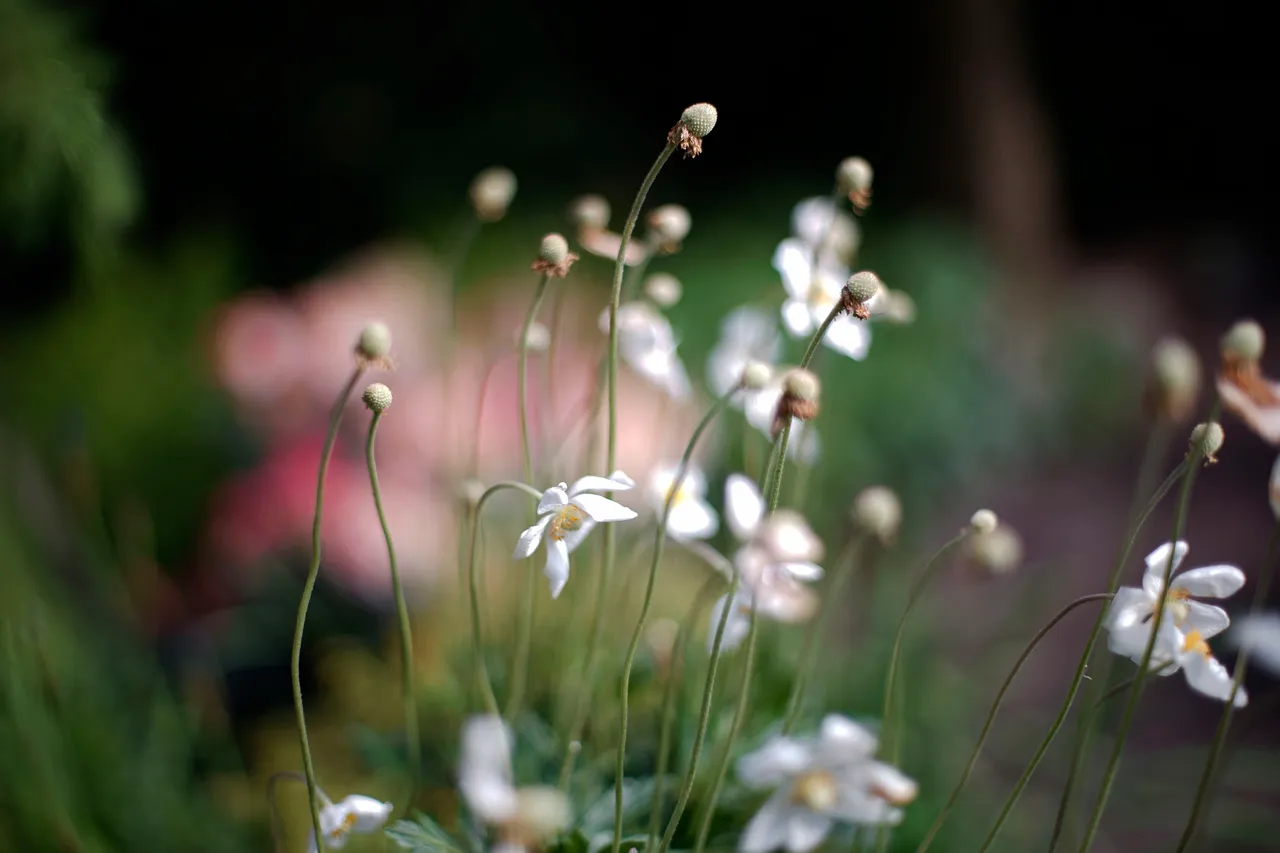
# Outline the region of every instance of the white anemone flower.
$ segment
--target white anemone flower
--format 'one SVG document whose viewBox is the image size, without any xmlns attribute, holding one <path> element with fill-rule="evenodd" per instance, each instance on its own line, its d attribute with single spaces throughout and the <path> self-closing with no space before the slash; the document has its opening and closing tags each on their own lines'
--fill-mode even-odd
<svg viewBox="0 0 1280 853">
<path fill-rule="evenodd" d="M 653 306 L 645 302 L 630 302 L 619 306 L 617 316 L 619 353 L 628 365 L 646 379 L 659 387 L 675 400 L 685 400 L 690 396 L 691 387 L 687 372 L 676 351 L 678 344 L 669 321 Z M 599 325 L 602 332 L 609 333 L 609 313 L 607 309 L 600 316 Z"/>
<path fill-rule="evenodd" d="M 783 848 L 790 853 L 807 853 L 821 845 L 837 821 L 870 826 L 897 825 L 903 818 L 902 807 L 916 799 L 918 784 L 890 765 L 873 759 L 878 743 L 874 734 L 846 717 L 832 714 L 823 719 L 818 736 L 805 738 L 775 736 L 754 752 L 742 757 L 737 764 L 737 775 L 749 787 L 776 791 L 746 825 L 739 842 L 739 853 L 765 853 Z"/>
<path fill-rule="evenodd" d="M 362 795 L 350 795 L 337 803 L 331 802 L 322 792 L 318 792 L 323 804 L 319 814 L 321 830 L 324 834 L 323 845 L 326 849 L 339 849 L 345 846 L 350 834 L 370 834 L 378 832 L 386 823 L 393 809 L 393 804 Z M 318 853 L 319 849 L 313 828 L 309 836 L 308 849 L 311 853 Z"/>
<path fill-rule="evenodd" d="M 767 436 L 771 434 L 779 401 L 782 395 L 785 370 L 779 370 L 764 389 L 744 395 L 744 415 L 748 423 Z M 787 447 L 788 458 L 810 466 L 816 462 L 820 454 L 819 436 L 813 423 L 793 419 Z"/>
<path fill-rule="evenodd" d="M 847 264 L 851 262 L 861 243 L 861 232 L 853 216 L 837 207 L 830 198 L 821 196 L 807 199 L 798 203 L 793 210 L 791 220 L 792 235 L 810 246 L 822 244 L 824 255 L 834 260 Z"/>
<path fill-rule="evenodd" d="M 1246 577 L 1238 567 L 1227 565 L 1217 565 L 1193 569 L 1172 576 L 1167 593 L 1164 587 L 1165 574 L 1171 560 L 1175 573 L 1190 549 L 1185 541 L 1162 544 L 1148 555 L 1141 588 L 1121 586 L 1112 601 L 1106 623 L 1109 633 L 1108 645 L 1112 651 L 1140 663 L 1151 631 L 1150 624 L 1162 597 L 1166 600 L 1162 622 L 1169 624 L 1188 635 L 1194 632 L 1200 639 L 1207 639 L 1224 631 L 1231 624 L 1226 610 L 1194 600 L 1193 596 L 1222 599 L 1231 596 L 1243 586 Z"/>
<path fill-rule="evenodd" d="M 558 597 L 566 583 L 570 572 L 569 557 L 597 523 L 621 521 L 636 518 L 636 512 L 610 499 L 588 492 L 595 491 L 624 491 L 633 488 L 636 483 L 622 471 L 616 471 L 608 477 L 586 476 L 567 486 L 563 482 L 546 490 L 542 495 L 537 508 L 539 520 L 521 533 L 513 557 L 519 559 L 531 557 L 545 537 L 547 541 L 547 560 L 544 571 L 549 581 L 552 598 Z"/>
<path fill-rule="evenodd" d="M 752 604 L 756 604 L 759 617 L 786 624 L 803 623 L 817 611 L 818 595 L 792 571 L 794 566 L 776 564 L 769 553 L 754 544 L 738 549 L 733 560 L 733 567 L 739 576 L 739 585 L 732 596 L 726 593 L 710 610 L 707 646 L 709 653 L 714 647 L 715 634 L 725 609 L 729 608 L 721 644 L 722 651 L 731 651 L 739 647 L 746 637 L 750 627 Z M 799 564 L 806 568 L 822 570 L 810 564 Z"/>
<path fill-rule="evenodd" d="M 777 329 L 777 320 L 773 314 L 755 306 L 743 306 L 733 310 L 721 320 L 719 340 L 708 357 L 707 366 L 708 385 L 715 394 L 723 396 L 737 386 L 748 363 L 755 361 L 771 364 L 776 362 L 781 355 L 782 341 Z M 731 402 L 735 405 L 740 405 L 736 396 Z"/>
<path fill-rule="evenodd" d="M 679 466 L 671 465 L 658 468 L 651 481 L 651 497 L 656 511 L 660 513 L 667 498 L 674 493 L 666 527 L 668 535 L 677 540 L 706 539 L 714 535 L 719 529 L 719 516 L 705 499 L 706 481 L 702 471 L 691 465 L 686 471 L 683 479 L 677 484 L 675 480 Z"/>
<path fill-rule="evenodd" d="M 1190 687 L 1203 695 L 1225 702 L 1232 696 L 1233 676 L 1214 656 L 1200 631 L 1193 629 L 1184 632 L 1171 623 L 1163 620 L 1151 655 L 1149 669 L 1159 676 L 1167 676 L 1181 671 Z M 1111 637 L 1119 637 L 1117 645 L 1125 649 L 1122 653 L 1140 663 L 1150 636 L 1148 625 L 1136 624 L 1114 630 Z M 1243 686 L 1235 694 L 1234 705 L 1241 708 L 1247 704 L 1247 694 Z"/>
<path fill-rule="evenodd" d="M 1237 648 L 1248 651 L 1250 664 L 1257 664 L 1274 675 L 1280 676 L 1280 613 L 1271 612 L 1247 615 L 1236 621 L 1227 639 Z"/>
<path fill-rule="evenodd" d="M 479 821 L 495 829 L 496 842 L 492 850 L 513 853 L 537 848 L 567 827 L 571 821 L 570 806 L 564 794 L 556 789 L 542 786 L 514 787 L 511 764 L 512 735 L 500 717 L 493 715 L 481 715 L 470 718 L 464 727 L 459 775 L 459 788 L 469 809 Z"/>
<path fill-rule="evenodd" d="M 822 557 L 823 549 L 821 541 L 801 516 L 793 511 L 781 510 L 765 516 L 766 503 L 754 481 L 742 474 L 734 473 L 725 478 L 725 514 L 730 530 L 739 541 L 759 546 L 771 560 L 798 580 L 811 581 L 822 578 L 822 569 L 814 562 Z"/>
</svg>

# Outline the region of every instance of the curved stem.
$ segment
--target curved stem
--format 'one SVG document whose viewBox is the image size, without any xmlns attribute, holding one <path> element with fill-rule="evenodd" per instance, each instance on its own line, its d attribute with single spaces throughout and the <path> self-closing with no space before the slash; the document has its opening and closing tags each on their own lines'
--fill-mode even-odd
<svg viewBox="0 0 1280 853">
<path fill-rule="evenodd" d="M 698 441 L 714 419 L 722 411 L 737 388 L 715 401 L 695 428 L 682 456 L 669 489 L 665 497 L 661 514 L 656 528 L 653 552 L 640 614 L 626 654 L 622 671 L 620 728 L 615 771 L 615 794 L 614 853 L 618 853 L 621 842 L 625 761 L 629 716 L 629 692 L 631 672 L 651 606 L 659 567 L 663 553 L 669 516 L 680 488 L 688 472 L 690 461 Z"/>
<path fill-rule="evenodd" d="M 279 782 L 289 780 L 302 782 L 305 786 L 307 779 L 304 774 L 293 771 L 278 771 L 269 777 L 267 783 L 267 796 L 269 812 L 269 821 L 274 853 L 283 853 L 284 846 L 283 829 L 278 803 L 275 796 L 275 789 Z M 319 797 L 328 806 L 329 802 L 327 797 L 322 790 L 318 790 Z"/>
<path fill-rule="evenodd" d="M 311 598 L 319 575 L 321 551 L 321 527 L 324 485 L 330 459 L 347 401 L 363 373 L 363 366 L 358 365 L 344 386 L 331 411 L 318 469 L 315 508 L 311 538 L 312 554 L 307 576 L 303 588 L 297 615 L 291 653 L 291 675 L 293 698 L 305 773 L 307 781 L 309 805 L 313 826 L 317 839 L 323 838 L 319 816 L 318 791 L 306 724 L 300 676 L 301 649 L 305 624 Z"/>
<path fill-rule="evenodd" d="M 1138 702 L 1148 672 L 1166 607 L 1167 597 L 1161 595 L 1150 623 L 1151 631 L 1129 695 L 1115 738 L 1111 754 L 1102 778 L 1100 789 L 1079 850 L 1083 853 L 1090 848 L 1097 833 L 1116 774 L 1126 738 L 1135 716 Z M 1198 472 L 1201 455 L 1198 447 L 1193 446 L 1187 457 L 1188 472 L 1184 478 L 1175 517 L 1171 541 L 1178 542 L 1183 532 L 1191 492 Z M 1168 590 L 1174 567 L 1173 548 L 1170 553 L 1163 576 L 1163 589 Z"/>
<path fill-rule="evenodd" d="M 846 582 L 855 573 L 858 563 L 856 556 L 871 542 L 864 533 L 851 539 L 837 563 L 836 570 L 828 587 L 823 591 L 821 608 L 816 619 L 809 626 L 800 655 L 800 660 L 781 730 L 782 735 L 788 735 L 798 719 L 807 687 L 808 680 L 816 663 L 816 650 L 818 646 L 818 639 L 825 635 L 827 626 Z"/>
<path fill-rule="evenodd" d="M 808 344 L 799 365 L 802 369 L 807 369 L 815 354 L 820 342 L 825 335 L 830 326 L 843 311 L 844 307 L 842 301 L 837 301 Z"/>
<path fill-rule="evenodd" d="M 1067 718 L 1076 695 L 1084 679 L 1089 659 L 1105 622 L 1105 609 L 1096 619 L 1078 663 L 1066 696 L 1055 719 L 1006 800 L 995 822 L 989 831 L 980 852 L 987 850 L 994 841 L 1021 794 Z M 1132 525 L 1128 539 L 1113 567 L 1108 583 L 1108 592 L 1114 594 L 1119 584 L 1120 576 L 1139 533 L 1150 514 L 1187 469 L 1185 461 L 1177 467 L 1155 492 Z"/>
<path fill-rule="evenodd" d="M 1192 808 L 1175 853 L 1183 853 L 1194 837 L 1200 815 L 1208 800 L 1208 794 L 1235 709 L 1234 700 L 1241 687 L 1251 652 L 1251 644 L 1245 643 L 1241 647 L 1235 666 L 1232 691 L 1225 703 L 1204 768 L 1200 778 Z M 1263 570 L 1256 587 L 1249 614 L 1255 618 L 1261 611 L 1266 602 L 1275 567 L 1275 556 L 1280 540 L 1280 520 L 1278 520 L 1271 537 Z"/>
<path fill-rule="evenodd" d="M 517 644 L 505 716 L 508 722 L 512 721 L 522 702 L 527 679 L 532 638 L 537 574 L 536 562 L 531 558 L 526 561 L 525 586 L 517 628 Z M 538 314 L 545 295 L 550 277 L 549 273 L 543 273 L 522 327 L 517 356 L 517 379 L 518 411 L 524 480 L 530 484 L 534 478 L 527 406 L 527 369 L 529 332 Z"/>
<path fill-rule="evenodd" d="M 1025 662 L 1042 639 L 1064 618 L 1076 608 L 1089 603 L 1112 600 L 1113 594 L 1103 593 L 1084 596 L 1066 605 L 1043 627 L 1033 636 L 1014 664 L 998 692 L 964 770 L 942 809 L 917 849 L 917 853 L 925 853 L 956 802 L 973 771 L 1007 692 Z"/>
<path fill-rule="evenodd" d="M 794 418 L 788 414 L 785 423 L 777 438 L 774 451 L 774 463 L 769 476 L 768 493 L 768 500 L 769 512 L 776 508 L 780 499 L 782 479 L 787 457 L 787 449 Z"/>
<path fill-rule="evenodd" d="M 491 486 L 481 495 L 472 512 L 471 538 L 468 559 L 468 576 L 470 595 L 473 652 L 476 669 L 476 677 L 487 713 L 496 716 L 500 714 L 489 677 L 483 651 L 479 598 L 479 588 L 477 572 L 477 552 L 480 512 L 490 497 L 499 491 L 507 489 L 519 490 L 533 497 L 540 498 L 541 494 L 532 487 L 520 482 L 506 481 Z"/>
<path fill-rule="evenodd" d="M 371 418 L 366 445 L 366 458 L 372 493 L 387 549 L 399 628 L 401 660 L 401 675 L 406 731 L 407 748 L 409 753 L 411 781 L 406 810 L 411 806 L 421 774 L 421 755 L 419 731 L 413 676 L 413 647 L 409 613 L 400 575 L 391 533 L 384 510 L 375 460 L 375 434 L 382 414 L 374 411 Z"/>
</svg>

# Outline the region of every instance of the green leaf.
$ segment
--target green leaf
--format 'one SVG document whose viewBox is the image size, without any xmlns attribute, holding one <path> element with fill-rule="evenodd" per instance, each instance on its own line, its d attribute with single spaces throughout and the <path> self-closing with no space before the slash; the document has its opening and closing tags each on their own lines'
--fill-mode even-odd
<svg viewBox="0 0 1280 853">
<path fill-rule="evenodd" d="M 399 820 L 384 831 L 386 835 L 402 848 L 414 851 L 437 851 L 441 853 L 465 853 L 465 848 L 430 818 L 421 812 L 417 812 L 412 820 Z"/>
</svg>

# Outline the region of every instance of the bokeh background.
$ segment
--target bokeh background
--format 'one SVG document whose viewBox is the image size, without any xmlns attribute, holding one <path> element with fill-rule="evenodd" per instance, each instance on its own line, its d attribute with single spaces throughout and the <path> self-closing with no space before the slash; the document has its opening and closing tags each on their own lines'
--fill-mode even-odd
<svg viewBox="0 0 1280 853">
<path fill-rule="evenodd" d="M 803 507 L 832 544 L 841 537 L 853 493 L 871 482 L 894 486 L 907 506 L 904 531 L 887 575 L 898 578 L 980 504 L 992 506 L 1021 533 L 1026 561 L 1019 573 L 994 580 L 958 571 L 944 577 L 911 660 L 912 717 L 921 745 L 906 767 L 930 787 L 898 842 L 911 850 L 963 761 L 994 687 L 1025 639 L 1062 601 L 1098 589 L 1119 544 L 1149 426 L 1140 401 L 1148 349 L 1163 334 L 1186 336 L 1213 370 L 1219 334 L 1244 315 L 1276 328 L 1273 153 L 1277 148 L 1263 29 L 1224 8 L 955 0 L 825 8 L 384 3 L 343 5 L 0 0 L 0 272 L 6 285 L 0 344 L 0 589 L 6 687 L 0 697 L 0 848 L 16 850 L 265 850 L 265 778 L 299 765 L 289 704 L 288 655 L 324 409 L 342 381 L 351 338 L 366 320 L 385 316 L 397 334 L 396 408 L 382 438 L 389 506 L 416 586 L 427 729 L 446 773 L 461 701 L 453 688 L 458 488 L 473 466 L 453 453 L 459 435 L 472 435 L 478 385 L 523 315 L 530 293 L 529 261 L 543 232 L 570 229 L 565 210 L 577 194 L 603 193 L 620 213 L 683 106 L 711 100 L 721 116 L 701 158 L 670 164 L 650 198 L 690 208 L 694 229 L 681 252 L 660 262 L 685 285 L 671 318 L 696 385 L 724 314 L 741 303 L 777 304 L 782 292 L 769 260 L 797 200 L 829 192 L 835 163 L 852 153 L 868 157 L 877 174 L 859 262 L 916 299 L 917 323 L 878 331 L 865 364 L 826 357 L 823 464 L 806 473 Z M 395 791 L 397 709 L 383 556 L 357 448 L 334 464 L 325 574 L 309 628 L 306 683 L 330 788 Z M 1165 849 L 1180 827 L 1219 708 L 1169 680 L 1150 687 L 1100 848 Z M 1195 488 L 1189 525 L 1193 563 L 1232 562 L 1257 576 L 1273 519 L 1264 496 L 1274 450 L 1228 419 L 1226 450 Z M 999 729 L 947 850 L 971 850 L 1056 706 L 1088 619 L 1068 621 L 1013 697 L 1016 724 Z M 1260 670 L 1204 849 L 1273 849 L 1276 685 Z M 450 276 L 471 224 L 467 183 L 493 163 L 513 169 L 520 187 L 509 216 L 480 232 L 457 274 L 461 336 L 452 361 L 440 362 L 431 346 L 448 333 Z M 866 661 L 856 684 L 830 677 L 832 707 L 874 714 L 885 630 L 851 599 L 834 662 Z M 515 474 L 513 371 L 509 359 L 494 373 L 479 470 L 486 479 Z M 565 349 L 599 347 L 593 319 L 605 301 L 609 263 L 587 256 L 572 270 Z M 645 417 L 684 423 L 636 384 L 633 458 L 652 465 L 663 454 Z M 1015 851 L 1053 809 L 1062 768 L 1050 762 L 1025 800 L 1027 834 L 1006 839 Z M 1169 536 L 1172 508 L 1165 505 L 1139 540 L 1138 555 Z"/>
</svg>

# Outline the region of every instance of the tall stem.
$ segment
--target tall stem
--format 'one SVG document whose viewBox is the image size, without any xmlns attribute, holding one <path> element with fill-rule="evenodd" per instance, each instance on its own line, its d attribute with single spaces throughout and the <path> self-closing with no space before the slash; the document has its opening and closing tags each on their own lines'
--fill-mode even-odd
<svg viewBox="0 0 1280 853">
<path fill-rule="evenodd" d="M 987 850 L 995 840 L 1017 801 L 1064 723 L 1084 679 L 1089 659 L 1105 622 L 1106 614 L 1105 609 L 1096 619 L 1081 656 L 1066 695 L 1057 715 L 1006 800 L 995 822 L 989 831 L 979 853 Z M 1112 569 L 1108 584 L 1108 592 L 1114 594 L 1119 584 L 1121 574 L 1143 525 L 1153 510 L 1187 470 L 1187 463 L 1183 462 L 1171 473 L 1152 496 L 1131 526 L 1128 538 Z"/>
<path fill-rule="evenodd" d="M 308 796 L 313 828 L 317 839 L 323 838 L 319 816 L 318 789 L 306 724 L 300 674 L 301 648 L 308 609 L 319 574 L 321 554 L 321 527 L 324 486 L 330 459 L 347 401 L 363 373 L 363 365 L 357 365 L 341 392 L 331 411 L 318 469 L 315 508 L 312 531 L 312 555 L 297 614 L 291 654 L 291 674 L 293 698 L 305 773 L 307 781 Z"/>
<path fill-rule="evenodd" d="M 1024 663 L 1042 639 L 1064 618 L 1077 607 L 1094 602 L 1111 600 L 1113 595 L 1104 593 L 1081 597 L 1065 606 L 1043 627 L 1034 635 L 1016 661 L 998 692 L 964 770 L 942 809 L 917 849 L 917 853 L 926 851 L 962 792 L 975 767 L 1005 696 Z"/>
<path fill-rule="evenodd" d="M 527 681 L 534 617 L 537 571 L 535 559 L 526 560 L 525 584 L 517 630 L 517 644 L 505 717 L 510 722 L 519 711 Z M 517 356 L 517 378 L 518 410 L 524 481 L 529 484 L 534 481 L 532 454 L 527 404 L 527 380 L 528 338 L 530 330 L 537 317 L 547 289 L 550 273 L 543 273 L 522 327 Z"/>
<path fill-rule="evenodd" d="M 1182 853 L 1194 838 L 1201 813 L 1209 799 L 1208 795 L 1235 709 L 1234 700 L 1241 687 L 1251 652 L 1250 644 L 1244 643 L 1236 660 L 1232 691 L 1225 703 L 1197 789 L 1191 812 L 1175 853 Z M 1271 537 L 1263 570 L 1256 587 L 1250 610 L 1250 616 L 1256 618 L 1266 603 L 1271 582 L 1275 569 L 1275 557 L 1280 538 L 1280 520 L 1278 520 Z"/>
<path fill-rule="evenodd" d="M 399 629 L 401 660 L 401 675 L 406 731 L 407 748 L 409 753 L 411 781 L 406 810 L 410 808 L 421 773 L 421 755 L 419 731 L 413 676 L 413 647 L 409 613 L 397 562 L 392 536 L 384 511 L 375 459 L 375 435 L 382 413 L 374 412 L 371 418 L 366 445 L 366 458 L 372 494 L 387 549 Z"/>
<path fill-rule="evenodd" d="M 1131 689 L 1115 739 L 1110 758 L 1104 772 L 1098 796 L 1086 829 L 1084 839 L 1079 849 L 1082 853 L 1090 848 L 1097 833 L 1116 774 L 1126 738 L 1135 716 L 1138 703 L 1150 665 L 1166 606 L 1167 597 L 1161 595 L 1150 623 L 1151 631 Z M 1198 446 L 1193 445 L 1186 460 L 1189 468 L 1183 481 L 1174 523 L 1172 541 L 1177 543 L 1183 532 L 1190 496 L 1200 465 L 1201 454 Z M 1174 566 L 1174 549 L 1171 548 L 1163 579 L 1163 589 L 1168 589 Z"/>
<path fill-rule="evenodd" d="M 682 456 L 669 489 L 665 497 L 661 514 L 656 528 L 653 552 L 640 614 L 627 651 L 622 670 L 620 728 L 615 771 L 615 815 L 613 851 L 619 853 L 621 844 L 625 762 L 629 717 L 629 689 L 631 672 L 649 614 L 666 537 L 666 529 L 675 498 L 687 474 L 692 456 L 698 441 L 717 415 L 723 410 L 736 388 L 715 402 L 695 428 Z"/>
</svg>

